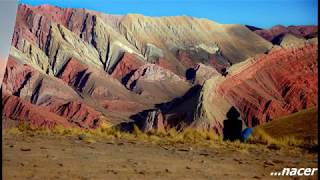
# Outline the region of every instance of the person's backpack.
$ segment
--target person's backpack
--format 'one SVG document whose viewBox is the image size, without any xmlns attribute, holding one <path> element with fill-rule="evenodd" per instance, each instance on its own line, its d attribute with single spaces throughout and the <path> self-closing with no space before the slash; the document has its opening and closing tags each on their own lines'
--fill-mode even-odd
<svg viewBox="0 0 320 180">
<path fill-rule="evenodd" d="M 241 138 L 243 142 L 246 142 L 249 138 L 253 131 L 253 129 L 251 128 L 247 128 L 243 130 L 241 134 Z"/>
</svg>

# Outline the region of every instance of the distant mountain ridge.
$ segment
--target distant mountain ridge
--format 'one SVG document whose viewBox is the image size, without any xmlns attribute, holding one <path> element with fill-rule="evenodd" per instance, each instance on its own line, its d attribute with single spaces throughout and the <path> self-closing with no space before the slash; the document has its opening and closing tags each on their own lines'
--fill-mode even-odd
<svg viewBox="0 0 320 180">
<path fill-rule="evenodd" d="M 276 37 L 282 36 L 285 34 L 291 34 L 297 37 L 309 39 L 313 38 L 318 36 L 318 26 L 314 25 L 294 26 L 287 26 L 278 25 L 274 26 L 269 29 L 265 29 L 259 28 L 253 26 L 249 26 L 247 25 L 246 27 L 255 32 L 262 37 L 271 42 L 272 41 L 274 41 Z"/>
</svg>

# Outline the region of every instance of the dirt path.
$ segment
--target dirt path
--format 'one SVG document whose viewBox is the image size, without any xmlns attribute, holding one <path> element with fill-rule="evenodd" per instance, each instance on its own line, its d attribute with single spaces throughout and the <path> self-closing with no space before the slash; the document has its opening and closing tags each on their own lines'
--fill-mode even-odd
<svg viewBox="0 0 320 180">
<path fill-rule="evenodd" d="M 94 143 L 87 143 L 80 140 L 76 137 L 46 136 L 9 135 L 3 134 L 3 180 L 19 179 L 92 179 L 96 180 L 103 179 L 186 179 L 280 179 L 269 176 L 270 172 L 281 169 L 284 167 L 317 167 L 317 155 L 287 150 L 270 150 L 263 146 L 254 145 L 243 150 L 238 149 L 227 145 L 218 145 L 213 147 L 180 145 L 180 146 L 149 144 L 147 143 L 127 141 L 118 139 L 114 140 L 100 140 Z M 316 179 L 315 175 L 314 177 L 308 179 Z"/>
</svg>

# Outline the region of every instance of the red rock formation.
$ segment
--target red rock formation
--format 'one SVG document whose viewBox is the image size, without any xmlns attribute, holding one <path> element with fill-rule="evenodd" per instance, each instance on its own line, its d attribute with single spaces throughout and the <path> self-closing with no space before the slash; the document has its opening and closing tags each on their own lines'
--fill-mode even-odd
<svg viewBox="0 0 320 180">
<path fill-rule="evenodd" d="M 5 91 L 8 91 L 13 94 L 19 94 L 22 88 L 31 77 L 32 76 L 35 74 L 34 69 L 27 65 L 22 65 L 18 66 L 17 62 L 12 59 L 14 58 L 10 57 L 9 58 L 7 64 L 5 73 L 3 81 L 3 84 L 5 84 Z M 23 68 L 20 67 L 23 66 Z"/>
<path fill-rule="evenodd" d="M 285 49 L 277 49 L 272 51 L 267 54 L 258 56 L 255 63 L 239 73 L 225 79 L 218 89 L 221 95 L 225 97 L 241 111 L 241 115 L 250 126 L 260 124 L 287 114 L 318 105 L 317 99 L 318 95 L 318 81 L 317 77 L 318 71 L 318 63 L 317 59 L 318 53 L 317 45 L 309 44 L 301 48 Z"/>
<path fill-rule="evenodd" d="M 78 60 L 74 58 L 70 58 L 66 64 L 63 69 L 58 76 L 59 76 L 60 80 L 61 79 L 68 84 L 72 85 L 73 84 L 75 83 L 76 79 L 80 72 L 84 72 L 87 68 L 87 67 L 78 62 Z"/>
<path fill-rule="evenodd" d="M 48 107 L 50 112 L 53 112 L 58 115 L 65 118 L 69 121 L 81 127 L 88 128 L 95 128 L 99 127 L 100 123 L 100 119 L 101 113 L 98 112 L 92 108 L 82 103 L 72 101 L 74 102 L 68 102 L 64 104 L 58 104 L 56 105 L 53 103 Z"/>
<path fill-rule="evenodd" d="M 30 103 L 18 97 L 11 95 L 3 95 L 2 100 L 2 116 L 5 120 L 8 118 L 16 120 L 25 121 L 26 121 L 30 122 L 33 126 L 38 127 L 46 127 L 51 128 L 56 126 L 57 125 L 62 125 L 66 127 L 70 127 L 71 125 L 66 119 L 54 113 L 48 111 L 46 108 L 37 106 Z"/>
<path fill-rule="evenodd" d="M 63 84 L 59 84 L 58 81 L 50 79 L 46 76 L 42 75 L 34 70 L 31 66 L 17 62 L 14 58 L 10 57 L 7 64 L 6 73 L 4 77 L 3 91 L 5 95 L 4 98 L 9 98 L 9 100 L 3 103 L 3 109 L 8 112 L 3 114 L 3 117 L 8 118 L 30 121 L 33 125 L 38 126 L 43 125 L 47 127 L 52 127 L 57 124 L 61 124 L 65 125 L 75 123 L 79 126 L 89 128 L 94 128 L 98 126 L 101 113 L 76 100 L 75 94 L 70 94 L 70 90 L 65 88 Z M 73 71 L 69 71 L 67 68 L 63 77 L 65 81 L 73 80 Z M 49 113 L 48 117 L 42 119 L 45 113 Z M 16 108 L 19 108 L 23 105 L 23 109 L 15 111 Z M 72 64 L 73 60 L 72 59 L 70 64 L 74 67 L 78 64 Z M 40 109 L 39 114 L 37 111 L 38 107 Z M 58 86 L 56 90 L 53 86 Z M 70 76 L 66 76 L 67 73 Z M 15 96 L 21 96 L 19 98 Z M 62 88 L 62 90 L 58 89 Z"/>
<path fill-rule="evenodd" d="M 22 43 L 22 39 L 25 39 L 43 49 L 45 48 L 50 28 L 52 22 L 63 25 L 63 26 L 67 27 L 75 33 L 80 35 L 82 26 L 87 17 L 88 11 L 81 9 L 60 8 L 55 6 L 45 5 L 38 6 L 34 7 L 27 5 L 19 5 L 16 18 L 16 24 L 12 43 L 15 47 L 19 47 L 19 44 Z M 88 38 L 85 39 L 88 40 Z"/>
<path fill-rule="evenodd" d="M 125 52 L 123 57 L 117 65 L 113 71 L 111 75 L 115 78 L 119 80 L 121 80 L 127 75 L 131 72 L 138 69 L 138 68 L 144 64 L 146 64 L 140 60 L 132 54 L 126 53 Z"/>
</svg>

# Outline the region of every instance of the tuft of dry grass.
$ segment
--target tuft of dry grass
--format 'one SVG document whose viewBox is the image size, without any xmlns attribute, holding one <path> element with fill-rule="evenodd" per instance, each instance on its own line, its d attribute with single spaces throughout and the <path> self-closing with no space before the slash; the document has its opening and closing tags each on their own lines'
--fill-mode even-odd
<svg viewBox="0 0 320 180">
<path fill-rule="evenodd" d="M 16 128 L 5 129 L 4 133 L 15 134 L 19 134 L 23 133 L 30 134 L 54 135 L 79 137 L 79 139 L 89 143 L 93 143 L 99 139 L 114 139 L 114 138 L 130 140 L 138 140 L 144 142 L 148 142 L 156 144 L 163 144 L 161 143 L 170 144 L 210 144 L 216 142 L 223 140 L 214 132 L 210 131 L 205 132 L 194 129 L 188 128 L 182 131 L 178 131 L 173 128 L 167 131 L 150 131 L 145 133 L 141 132 L 139 128 L 135 126 L 132 133 L 124 132 L 120 131 L 109 124 L 108 123 L 102 124 L 100 128 L 94 129 L 83 129 L 75 127 L 70 128 L 66 128 L 62 126 L 57 126 L 51 129 L 43 128 L 32 127 L 27 123 L 22 123 Z"/>
</svg>

